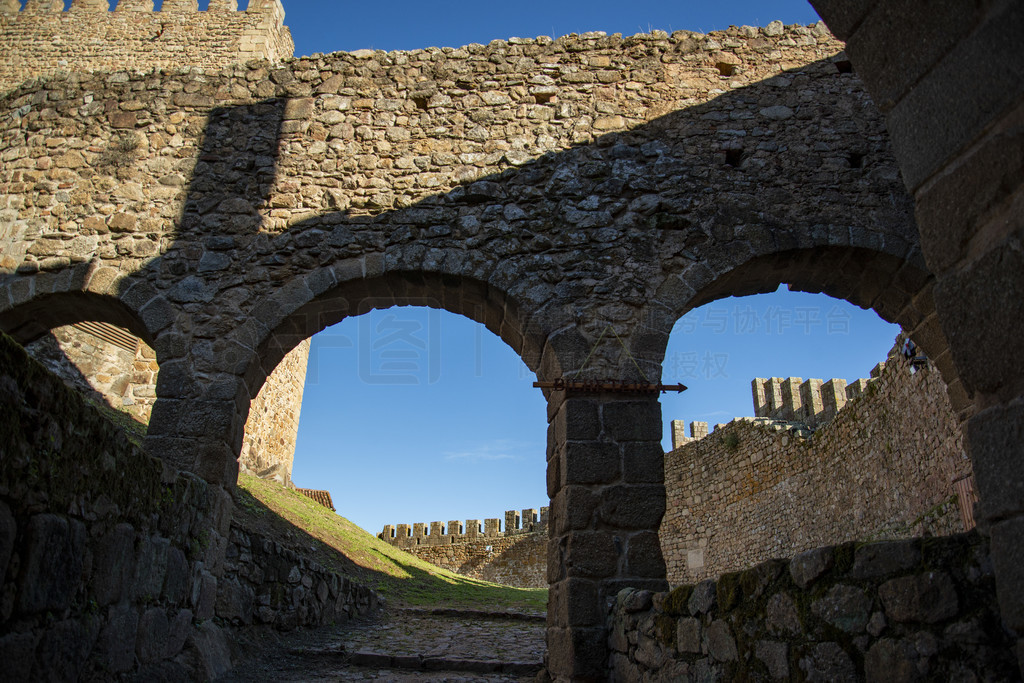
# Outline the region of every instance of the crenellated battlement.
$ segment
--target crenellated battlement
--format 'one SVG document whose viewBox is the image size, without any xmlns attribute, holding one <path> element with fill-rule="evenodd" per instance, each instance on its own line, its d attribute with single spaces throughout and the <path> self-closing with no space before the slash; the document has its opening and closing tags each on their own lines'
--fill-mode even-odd
<svg viewBox="0 0 1024 683">
<path fill-rule="evenodd" d="M 751 382 L 755 416 L 805 424 L 811 427 L 817 427 L 833 419 L 845 406 L 847 402 L 866 392 L 871 383 L 880 376 L 885 366 L 884 361 L 873 368 L 869 379 L 859 379 L 850 383 L 840 378 L 825 380 L 811 378 L 806 381 L 799 377 L 777 378 L 756 378 Z"/>
<path fill-rule="evenodd" d="M 109 71 L 191 67 L 215 70 L 256 59 L 280 62 L 293 56 L 294 46 L 289 30 L 284 24 L 285 12 L 280 0 L 250 0 L 247 10 L 239 11 L 237 0 L 210 0 L 207 9 L 199 11 L 198 0 L 165 0 L 158 12 L 150 0 L 73 0 L 67 10 L 62 0 L 27 0 L 22 8 L 20 0 L 0 0 L 0 33 L 3 37 L 7 57 L 0 62 L 0 91 L 7 90 L 26 80 L 69 72 Z"/>
<path fill-rule="evenodd" d="M 497 518 L 490 518 L 483 520 L 483 525 L 479 519 L 466 519 L 464 526 L 461 520 L 449 520 L 446 525 L 440 521 L 424 523 L 385 525 L 378 537 L 397 547 L 405 549 L 425 545 L 446 545 L 473 542 L 488 539 L 495 539 L 546 531 L 548 522 L 548 506 L 539 509 L 528 509 L 505 511 L 504 520 Z"/>
</svg>

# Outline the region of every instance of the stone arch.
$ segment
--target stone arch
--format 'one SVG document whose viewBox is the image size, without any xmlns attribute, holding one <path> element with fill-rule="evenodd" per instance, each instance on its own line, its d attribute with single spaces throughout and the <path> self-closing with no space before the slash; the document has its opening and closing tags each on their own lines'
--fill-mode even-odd
<svg viewBox="0 0 1024 683">
<path fill-rule="evenodd" d="M 164 387 L 154 408 L 147 445 L 153 454 L 170 459 L 176 466 L 231 485 L 237 477 L 237 463 L 250 404 L 280 361 L 302 341 L 347 317 L 390 306 L 423 305 L 463 315 L 486 326 L 512 348 L 532 371 L 558 367 L 558 341 L 548 342 L 548 332 L 567 325 L 556 316 L 527 307 L 503 289 L 476 278 L 443 269 L 384 267 L 384 258 L 365 257 L 347 260 L 297 276 L 254 305 L 249 319 L 224 338 L 212 343 L 208 366 L 222 371 L 202 386 L 191 377 L 186 363 L 174 358 L 163 369 L 174 386 Z M 180 438 L 183 433 L 203 441 L 202 448 L 180 447 L 189 440 Z M 209 427 L 213 420 L 222 423 L 219 429 Z"/>
<path fill-rule="evenodd" d="M 672 325 L 690 310 L 721 298 L 771 292 L 783 283 L 798 291 L 825 294 L 874 311 L 884 320 L 900 325 L 936 364 L 947 386 L 954 409 L 962 414 L 969 409 L 970 403 L 962 388 L 949 352 L 949 345 L 938 323 L 932 293 L 934 278 L 919 257 L 903 258 L 891 254 L 862 247 L 821 247 L 785 250 L 750 258 L 716 275 L 705 267 L 685 281 L 687 288 L 681 297 L 677 279 L 671 276 L 663 282 L 647 312 L 645 333 L 637 337 L 637 353 L 642 353 L 649 364 L 655 359 L 660 364 Z"/>
<path fill-rule="evenodd" d="M 133 283 L 118 276 L 118 270 L 111 268 L 94 268 L 86 263 L 59 271 L 14 276 L 0 284 L 0 329 L 22 344 L 29 343 L 54 328 L 85 321 L 105 322 L 125 328 L 152 347 L 158 329 L 153 325 L 152 306 L 159 306 L 163 299 L 143 283 Z"/>
</svg>

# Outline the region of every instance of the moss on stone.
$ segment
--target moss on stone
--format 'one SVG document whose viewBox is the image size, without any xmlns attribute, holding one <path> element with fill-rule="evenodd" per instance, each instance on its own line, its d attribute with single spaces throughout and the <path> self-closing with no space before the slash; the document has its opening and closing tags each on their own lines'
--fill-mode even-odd
<svg viewBox="0 0 1024 683">
<path fill-rule="evenodd" d="M 723 611 L 731 609 L 738 604 L 742 596 L 741 579 L 741 572 L 733 572 L 722 575 L 718 580 L 716 584 L 716 597 L 719 609 Z"/>
<path fill-rule="evenodd" d="M 846 574 L 853 566 L 855 558 L 856 542 L 848 542 L 835 547 L 833 551 L 834 563 L 834 567 L 833 571 L 838 575 Z"/>
<path fill-rule="evenodd" d="M 658 640 L 663 646 L 670 647 L 674 645 L 676 638 L 677 619 L 665 614 L 661 614 L 655 617 L 655 633 Z"/>
<path fill-rule="evenodd" d="M 663 605 L 663 609 L 666 614 L 677 617 L 688 614 L 688 603 L 693 591 L 693 585 L 684 585 L 676 588 L 671 591 L 666 598 Z"/>
</svg>

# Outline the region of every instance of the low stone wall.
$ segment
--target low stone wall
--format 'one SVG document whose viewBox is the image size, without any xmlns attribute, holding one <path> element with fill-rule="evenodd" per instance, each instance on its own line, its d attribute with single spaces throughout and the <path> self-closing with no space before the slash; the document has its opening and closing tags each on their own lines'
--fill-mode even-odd
<svg viewBox="0 0 1024 683">
<path fill-rule="evenodd" d="M 227 492 L 196 477 L 170 470 L 132 445 L 126 436 L 5 336 L 0 336 L 0 565 L 0 659 L 6 681 L 100 679 L 134 673 L 144 679 L 210 679 L 230 667 L 230 642 L 235 628 L 263 622 L 281 628 L 323 624 L 373 609 L 377 601 L 373 593 L 231 524 L 232 501 Z"/>
<path fill-rule="evenodd" d="M 852 540 L 877 540 L 965 531 L 952 482 L 971 471 L 959 425 L 940 375 L 934 368 L 926 368 L 911 376 L 907 362 L 895 353 L 829 423 L 812 432 L 802 425 L 764 418 L 740 418 L 665 455 L 667 510 L 659 532 L 670 583 L 687 583 L 748 567 L 771 557 L 787 556 L 810 548 Z"/>
<path fill-rule="evenodd" d="M 547 588 L 547 533 L 535 532 L 526 534 L 496 538 L 486 538 L 475 541 L 444 545 L 427 545 L 408 548 L 408 552 L 428 562 L 463 575 L 510 586 L 526 588 Z"/>
<path fill-rule="evenodd" d="M 807 551 L 788 561 L 772 560 L 745 571 L 660 593 L 631 589 L 620 591 L 609 615 L 611 681 L 749 680 L 872 681 L 899 683 L 925 680 L 958 681 L 1020 681 L 1014 638 L 1001 624 L 987 544 L 976 532 L 941 538 L 929 538 L 861 545 L 850 544 Z"/>
</svg>

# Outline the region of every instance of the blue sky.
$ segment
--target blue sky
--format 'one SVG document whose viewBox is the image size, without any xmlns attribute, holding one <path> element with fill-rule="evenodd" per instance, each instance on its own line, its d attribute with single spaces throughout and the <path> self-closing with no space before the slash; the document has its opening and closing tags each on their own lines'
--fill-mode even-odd
<svg viewBox="0 0 1024 683">
<path fill-rule="evenodd" d="M 442 311 L 404 308 L 377 312 L 347 320 L 314 337 L 302 409 L 293 477 L 298 486 L 330 489 L 339 512 L 375 534 L 386 524 L 503 516 L 504 510 L 546 506 L 545 477 L 546 410 L 541 392 L 531 386 L 535 378 L 509 348 L 480 324 Z M 734 416 L 752 415 L 750 380 L 756 376 L 842 377 L 849 380 L 868 376 L 871 367 L 884 358 L 898 331 L 872 313 L 824 296 L 788 292 L 784 288 L 778 293 L 718 301 L 695 311 L 677 323 L 666 358 L 664 380 L 688 384 L 687 393 L 663 396 L 665 444 L 670 419 L 726 422 Z M 389 50 L 482 43 L 513 36 L 530 37 L 596 30 L 627 35 L 651 29 L 708 31 L 742 24 L 763 25 L 777 18 L 785 23 L 814 23 L 818 18 L 807 2 L 519 2 L 513 3 L 425 2 L 356 3 L 285 0 L 286 20 L 295 38 L 297 55 L 366 48 Z"/>
</svg>

